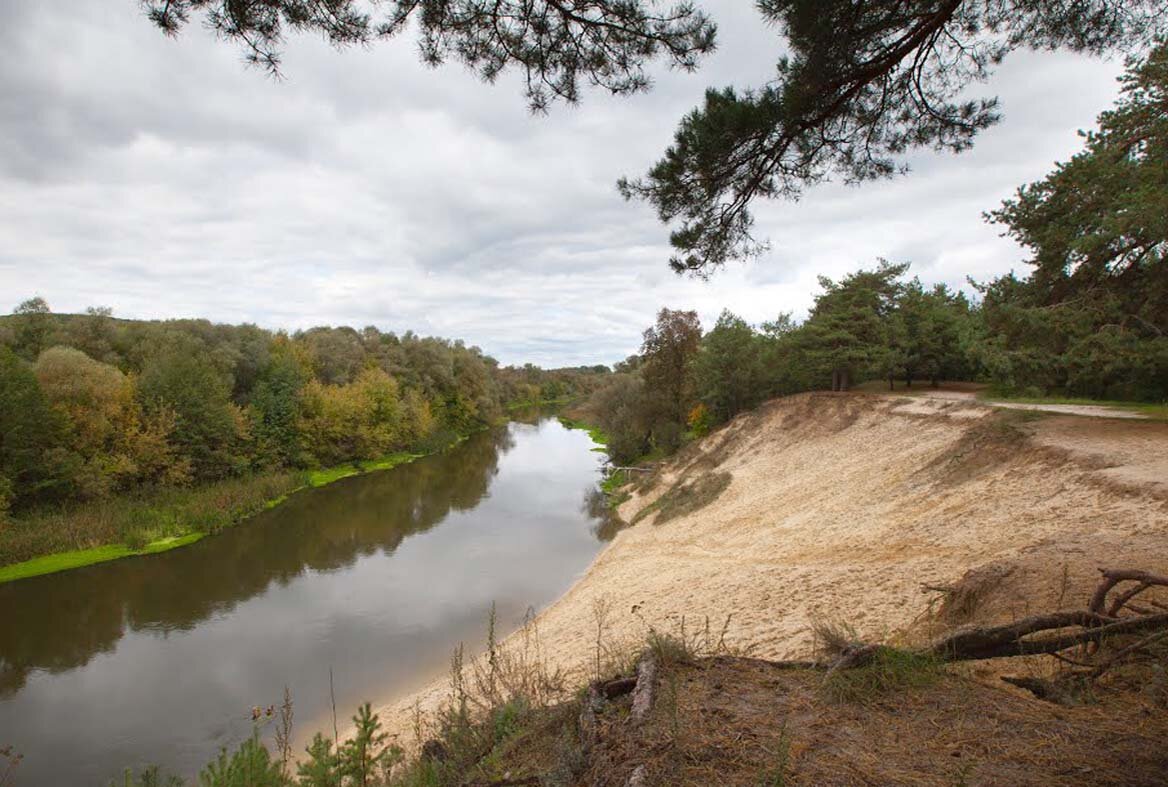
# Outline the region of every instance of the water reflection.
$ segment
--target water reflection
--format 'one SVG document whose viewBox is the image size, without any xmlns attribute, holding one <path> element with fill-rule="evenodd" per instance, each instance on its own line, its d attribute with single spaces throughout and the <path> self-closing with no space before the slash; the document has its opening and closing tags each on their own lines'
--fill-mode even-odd
<svg viewBox="0 0 1168 787">
<path fill-rule="evenodd" d="M 583 514 L 594 521 L 592 531 L 596 538 L 604 542 L 609 542 L 627 525 L 613 509 L 607 496 L 598 486 L 595 485 L 586 490 L 581 508 Z"/>
<path fill-rule="evenodd" d="M 455 450 L 383 473 L 342 481 L 308 494 L 293 495 L 285 504 L 226 534 L 153 559 L 123 561 L 0 586 L 0 608 L 6 611 L 7 622 L 0 631 L 0 698 L 22 688 L 29 670 L 63 671 L 84 665 L 97 653 L 110 650 L 128 629 L 187 630 L 213 615 L 221 613 L 275 585 L 284 585 L 307 570 L 340 570 L 379 550 L 392 554 L 405 537 L 431 529 L 451 512 L 474 508 L 485 496 L 501 455 L 515 445 L 509 429 L 476 435 Z"/>
<path fill-rule="evenodd" d="M 240 711 L 253 703 L 276 701 L 284 683 L 292 686 L 300 719 L 320 716 L 329 666 L 339 675 L 338 702 L 345 709 L 376 692 L 410 685 L 442 663 L 452 643 L 476 639 L 486 607 L 498 601 L 502 621 L 517 620 L 529 605 L 544 605 L 565 589 L 597 550 L 598 518 L 579 506 L 580 489 L 595 487 L 599 460 L 585 435 L 535 417 L 536 422 L 480 433 L 451 451 L 388 472 L 353 478 L 298 496 L 243 526 L 186 548 L 147 559 L 132 559 L 0 586 L 0 745 L 11 742 L 26 754 L 18 783 L 91 783 L 115 775 L 121 766 L 153 760 L 187 771 L 248 732 Z"/>
</svg>

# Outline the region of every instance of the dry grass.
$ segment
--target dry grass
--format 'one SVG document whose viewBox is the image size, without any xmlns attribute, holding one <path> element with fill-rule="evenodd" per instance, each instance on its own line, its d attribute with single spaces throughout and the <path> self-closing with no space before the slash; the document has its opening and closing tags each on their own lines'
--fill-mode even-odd
<svg viewBox="0 0 1168 787">
<path fill-rule="evenodd" d="M 722 657 L 671 667 L 661 679 L 677 685 L 677 708 L 656 708 L 644 730 L 630 730 L 618 710 L 607 715 L 602 747 L 578 784 L 621 786 L 636 765 L 645 765 L 649 785 L 757 785 L 765 779 L 784 785 L 1118 785 L 1161 784 L 1168 767 L 1168 750 L 1161 745 L 1168 735 L 1168 719 L 1129 695 L 1109 696 L 1106 704 L 1065 710 L 954 675 L 939 674 L 929 687 L 884 693 L 872 702 L 861 704 L 824 702 L 820 674 L 780 669 L 761 661 Z M 774 781 L 778 764 L 782 764 L 782 781 Z"/>
</svg>

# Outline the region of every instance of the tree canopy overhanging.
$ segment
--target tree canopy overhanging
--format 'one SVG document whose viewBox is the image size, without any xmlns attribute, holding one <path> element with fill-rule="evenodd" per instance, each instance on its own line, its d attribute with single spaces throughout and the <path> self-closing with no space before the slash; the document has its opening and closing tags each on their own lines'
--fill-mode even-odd
<svg viewBox="0 0 1168 787">
<path fill-rule="evenodd" d="M 1168 3 L 1156 0 L 756 0 L 762 23 L 778 28 L 790 53 L 779 57 L 775 79 L 758 89 L 710 88 L 702 105 L 685 116 L 663 157 L 642 179 L 622 179 L 618 185 L 625 197 L 648 199 L 664 223 L 672 224 L 673 270 L 705 277 L 729 260 L 753 256 L 766 246 L 753 238 L 751 206 L 757 198 L 797 198 L 805 188 L 835 177 L 849 184 L 889 177 L 905 170 L 904 155 L 913 148 L 965 151 L 979 132 L 1000 120 L 996 98 L 967 99 L 966 93 L 1016 48 L 1066 49 L 1098 55 L 1131 52 L 1168 33 Z M 368 43 L 394 35 L 414 20 L 423 60 L 434 66 L 452 58 L 472 68 L 487 82 L 511 67 L 524 74 L 526 96 L 534 110 L 545 110 L 553 101 L 577 102 L 582 81 L 622 95 L 648 89 L 647 62 L 660 58 L 690 71 L 714 48 L 716 27 L 709 16 L 685 0 L 671 4 L 650 0 L 161 0 L 140 0 L 153 23 L 173 35 L 197 15 L 222 38 L 243 45 L 248 60 L 276 72 L 280 49 L 288 32 L 316 32 L 337 46 Z"/>
</svg>

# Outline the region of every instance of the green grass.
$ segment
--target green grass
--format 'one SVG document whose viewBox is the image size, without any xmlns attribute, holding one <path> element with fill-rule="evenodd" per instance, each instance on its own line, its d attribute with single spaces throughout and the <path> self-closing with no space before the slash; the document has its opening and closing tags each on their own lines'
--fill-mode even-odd
<svg viewBox="0 0 1168 787">
<path fill-rule="evenodd" d="M 582 430 L 587 432 L 592 440 L 598 446 L 592 450 L 604 452 L 609 441 L 608 435 L 598 426 L 562 415 L 557 418 L 565 428 L 572 430 Z"/>
<path fill-rule="evenodd" d="M 697 511 L 715 501 L 727 487 L 732 479 L 731 474 L 724 473 L 707 473 L 684 482 L 677 483 L 654 501 L 637 512 L 631 524 L 635 524 L 654 512 L 659 512 L 653 524 L 660 525 L 671 519 Z"/>
<path fill-rule="evenodd" d="M 127 557 L 154 554 L 185 546 L 200 540 L 208 534 L 201 532 L 193 532 L 183 536 L 172 536 L 154 541 L 139 549 L 133 549 L 123 544 L 113 544 L 87 549 L 64 552 L 44 556 L 6 566 L 0 567 L 0 584 L 8 582 L 77 568 Z"/>
<path fill-rule="evenodd" d="M 391 469 L 399 465 L 410 462 L 424 455 L 420 453 L 398 452 L 376 460 L 350 463 L 334 467 L 307 471 L 307 484 L 312 487 L 320 487 L 334 482 L 341 479 L 370 472 Z"/>
<path fill-rule="evenodd" d="M 910 652 L 889 647 L 880 647 L 871 662 L 861 667 L 835 671 L 826 678 L 823 687 L 828 696 L 839 702 L 869 703 L 886 694 L 928 687 L 936 682 L 942 674 L 943 666 L 938 660 Z"/>
</svg>

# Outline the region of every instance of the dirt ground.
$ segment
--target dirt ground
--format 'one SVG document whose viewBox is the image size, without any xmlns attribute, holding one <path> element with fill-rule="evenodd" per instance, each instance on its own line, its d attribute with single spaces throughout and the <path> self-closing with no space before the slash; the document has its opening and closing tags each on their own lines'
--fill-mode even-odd
<svg viewBox="0 0 1168 787">
<path fill-rule="evenodd" d="M 644 726 L 631 723 L 625 702 L 612 703 L 600 715 L 599 742 L 591 754 L 588 770 L 574 783 L 594 787 L 624 787 L 639 768 L 645 785 L 743 785 L 813 785 L 820 787 L 851 785 L 998 785 L 1018 787 L 1025 785 L 1162 785 L 1168 782 L 1168 715 L 1130 696 L 1112 695 L 1095 705 L 1067 708 L 1014 695 L 959 675 L 944 675 L 928 686 L 887 693 L 862 703 L 825 701 L 820 675 L 777 668 L 765 662 L 733 658 L 715 658 L 672 667 L 659 680 L 655 705 Z"/>
<path fill-rule="evenodd" d="M 1031 612 L 1083 607 L 1102 566 L 1168 572 L 1168 424 L 998 411 L 971 401 L 856 394 L 813 393 L 776 400 L 737 419 L 675 457 L 619 510 L 625 520 L 639 523 L 622 531 L 569 592 L 539 615 L 537 623 L 542 652 L 553 663 L 584 677 L 593 663 L 599 627 L 605 649 L 643 639 L 649 627 L 673 632 L 703 626 L 726 627 L 728 642 L 755 656 L 778 659 L 809 656 L 814 649 L 813 622 L 844 623 L 865 639 L 904 642 L 925 640 L 955 622 L 936 615 L 938 595 L 922 592 L 922 585 L 953 585 L 972 572 L 981 585 L 967 618 L 981 623 L 1002 622 Z M 433 708 L 446 691 L 441 681 L 383 707 L 383 718 L 410 720 L 412 707 Z M 695 482 L 710 474 L 728 474 L 728 482 L 713 486 L 713 500 L 695 500 Z M 678 513 L 659 525 L 654 507 L 666 502 Z M 689 511 L 679 503 L 705 503 Z"/>
</svg>

